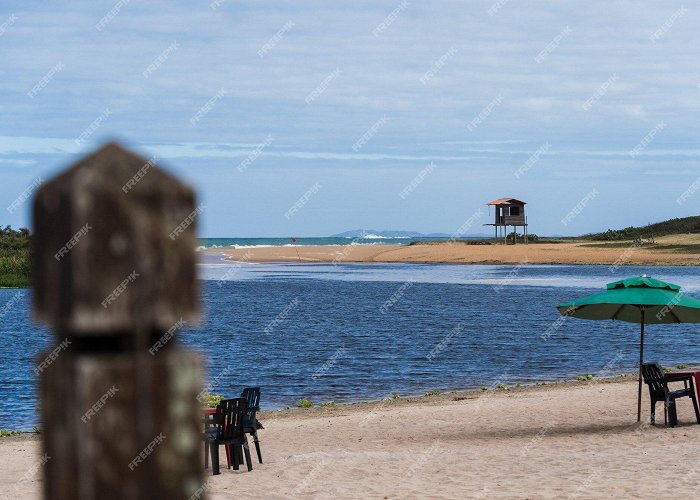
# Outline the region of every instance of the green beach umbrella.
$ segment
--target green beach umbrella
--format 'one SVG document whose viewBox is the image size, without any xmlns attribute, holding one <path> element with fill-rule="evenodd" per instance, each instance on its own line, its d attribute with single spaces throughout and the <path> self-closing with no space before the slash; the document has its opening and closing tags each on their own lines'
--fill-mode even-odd
<svg viewBox="0 0 700 500">
<path fill-rule="evenodd" d="M 562 315 L 591 320 L 617 320 L 641 324 L 639 368 L 638 407 L 638 423 L 641 418 L 642 369 L 644 341 L 644 324 L 679 323 L 700 323 L 700 300 L 685 295 L 677 285 L 644 276 L 630 278 L 608 284 L 606 290 L 556 307 Z"/>
</svg>

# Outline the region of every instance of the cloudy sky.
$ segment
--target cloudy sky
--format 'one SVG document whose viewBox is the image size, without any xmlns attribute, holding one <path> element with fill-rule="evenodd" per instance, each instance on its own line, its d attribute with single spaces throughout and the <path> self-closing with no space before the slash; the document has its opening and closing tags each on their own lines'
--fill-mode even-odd
<svg viewBox="0 0 700 500">
<path fill-rule="evenodd" d="M 193 184 L 206 208 L 201 217 L 201 236 L 320 236 L 355 228 L 397 229 L 453 233 L 492 198 L 511 196 L 526 200 L 531 232 L 542 234 L 577 234 L 697 214 L 700 192 L 680 199 L 700 176 L 698 137 L 700 130 L 700 18 L 692 3 L 612 1 L 354 1 L 243 2 L 228 0 L 183 1 L 31 2 L 5 0 L 0 15 L 0 112 L 0 224 L 28 225 L 29 203 L 11 206 L 39 179 L 46 179 L 107 140 L 117 139 Z M 469 227 L 467 234 L 483 232 L 486 215 Z"/>
</svg>

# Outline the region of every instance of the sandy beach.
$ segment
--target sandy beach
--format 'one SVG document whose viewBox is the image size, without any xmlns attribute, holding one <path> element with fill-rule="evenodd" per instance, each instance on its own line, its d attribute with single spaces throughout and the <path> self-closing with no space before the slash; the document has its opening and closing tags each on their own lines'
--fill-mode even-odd
<svg viewBox="0 0 700 500">
<path fill-rule="evenodd" d="M 655 245 L 639 247 L 630 242 L 621 242 L 610 244 L 595 242 L 577 242 L 506 245 L 501 244 L 485 245 L 469 245 L 461 242 L 428 244 L 398 245 L 298 246 L 246 248 L 221 248 L 206 250 L 210 252 L 222 253 L 232 260 L 255 262 L 335 262 L 340 263 L 363 262 L 450 263 L 489 264 L 597 264 L 621 266 L 628 265 L 700 265 L 700 235 L 678 235 L 658 238 Z"/>
<path fill-rule="evenodd" d="M 503 391 L 460 393 L 322 408 L 268 412 L 260 416 L 266 428 L 261 434 L 264 464 L 254 463 L 254 471 L 224 469 L 218 477 L 205 470 L 205 483 L 212 499 L 257 498 L 594 498 L 658 498 L 670 495 L 680 499 L 696 498 L 700 479 L 697 450 L 700 445 L 700 426 L 695 424 L 690 399 L 679 400 L 679 427 L 636 425 L 636 383 L 630 376 L 610 382 L 572 382 Z M 34 471 L 41 456 L 37 437 L 0 439 L 0 499 L 39 499 L 40 474 Z M 645 387 L 642 416 L 648 418 L 647 391 Z"/>
</svg>

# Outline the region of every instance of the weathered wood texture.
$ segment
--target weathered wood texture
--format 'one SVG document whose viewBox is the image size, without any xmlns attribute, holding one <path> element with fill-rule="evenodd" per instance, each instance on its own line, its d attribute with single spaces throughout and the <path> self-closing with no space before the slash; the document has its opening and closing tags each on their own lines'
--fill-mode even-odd
<svg viewBox="0 0 700 500">
<path fill-rule="evenodd" d="M 199 409 L 196 399 L 201 383 L 201 365 L 196 355 L 179 350 L 174 335 L 184 321 L 198 319 L 198 296 L 195 277 L 194 232 L 195 202 L 192 190 L 154 164 L 110 143 L 44 185 L 34 201 L 34 309 L 38 317 L 53 325 L 60 350 L 40 366 L 44 450 L 49 458 L 44 469 L 44 498 L 63 500 L 189 498 L 201 485 L 201 454 Z"/>
<path fill-rule="evenodd" d="M 198 311 L 195 272 L 195 234 L 190 224 L 182 233 L 174 235 L 195 210 L 194 195 L 190 188 L 154 165 L 115 144 L 108 144 L 42 186 L 35 197 L 33 217 L 34 231 L 33 259 L 34 309 L 36 316 L 54 325 L 56 329 L 92 336 L 122 330 L 155 327 L 166 330 L 180 318 L 194 319 Z M 128 286 L 115 298 L 114 293 L 126 279 L 139 286 Z"/>
</svg>

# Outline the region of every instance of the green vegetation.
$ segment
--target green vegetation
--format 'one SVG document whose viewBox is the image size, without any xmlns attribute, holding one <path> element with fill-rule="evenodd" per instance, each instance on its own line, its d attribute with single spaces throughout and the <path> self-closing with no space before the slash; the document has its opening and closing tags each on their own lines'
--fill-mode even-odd
<svg viewBox="0 0 700 500">
<path fill-rule="evenodd" d="M 29 231 L 25 228 L 18 230 L 13 230 L 9 225 L 2 229 L 0 227 L 0 287 L 25 288 L 31 286 L 30 272 L 31 268 L 29 251 L 30 247 Z"/>
<path fill-rule="evenodd" d="M 687 364 L 679 364 L 675 367 L 680 370 L 689 368 Z"/>
<path fill-rule="evenodd" d="M 334 401 L 328 401 L 320 404 L 321 407 L 328 407 L 336 405 Z"/>
<path fill-rule="evenodd" d="M 488 387 L 483 386 L 479 389 L 483 392 L 484 392 L 488 391 Z"/>
<path fill-rule="evenodd" d="M 12 430 L 0 429 L 0 437 L 18 436 L 22 434 L 22 432 L 17 430 Z"/>
<path fill-rule="evenodd" d="M 577 381 L 587 381 L 592 379 L 594 375 L 590 374 L 585 374 L 587 375 L 578 375 L 576 378 Z"/>
<path fill-rule="evenodd" d="M 504 383 L 501 383 L 496 386 L 496 390 L 504 391 L 508 391 L 509 389 L 508 385 Z"/>
<path fill-rule="evenodd" d="M 392 399 L 400 399 L 400 394 L 396 392 L 392 392 L 391 395 Z"/>
<path fill-rule="evenodd" d="M 314 405 L 313 401 L 306 399 L 301 399 L 299 402 L 298 407 L 303 408 L 310 408 L 314 406 Z"/>
<path fill-rule="evenodd" d="M 221 395 L 218 395 L 206 392 L 199 398 L 202 406 L 207 407 L 214 408 L 225 398 Z"/>
<path fill-rule="evenodd" d="M 583 238 L 601 241 L 636 240 L 642 241 L 644 239 L 653 241 L 654 238 L 668 235 L 694 233 L 700 233 L 700 216 L 690 216 L 692 217 L 676 218 L 665 221 L 652 224 L 642 227 L 628 227 L 624 229 L 614 230 L 609 229 L 605 232 L 589 234 L 582 237 Z"/>
<path fill-rule="evenodd" d="M 442 391 L 440 390 L 433 390 L 425 393 L 425 396 L 429 396 L 427 397 L 433 396 L 437 396 L 442 394 Z"/>
</svg>

